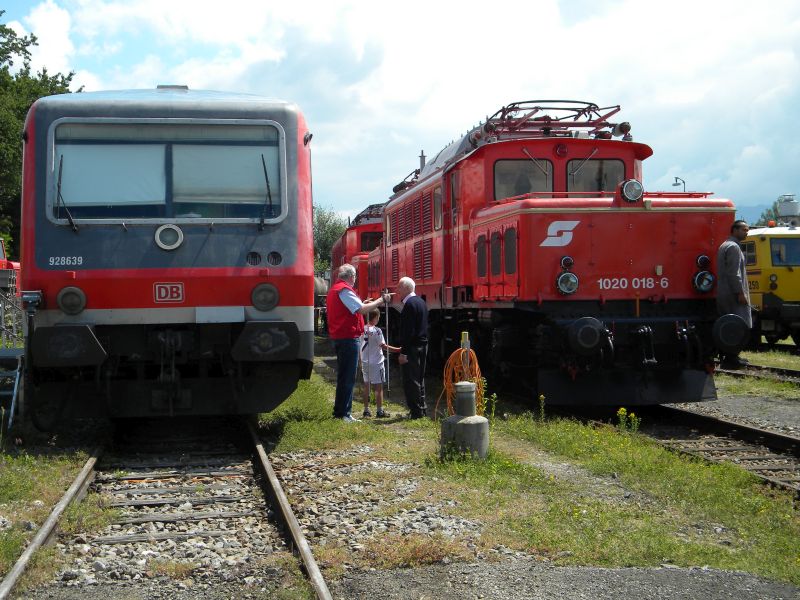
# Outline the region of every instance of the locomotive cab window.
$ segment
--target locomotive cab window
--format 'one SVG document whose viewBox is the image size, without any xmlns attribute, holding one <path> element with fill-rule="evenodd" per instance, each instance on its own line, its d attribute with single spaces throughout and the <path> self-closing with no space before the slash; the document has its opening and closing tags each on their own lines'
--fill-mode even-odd
<svg viewBox="0 0 800 600">
<path fill-rule="evenodd" d="M 567 170 L 567 192 L 613 192 L 624 179 L 625 175 L 624 162 L 616 159 L 577 159 L 568 161 Z"/>
<path fill-rule="evenodd" d="M 499 200 L 539 192 L 553 192 L 553 172 L 552 163 L 547 159 L 527 159 L 499 160 L 494 164 L 494 199 Z"/>
<path fill-rule="evenodd" d="M 287 205 L 284 133 L 276 123 L 262 121 L 257 124 L 147 122 L 77 122 L 71 118 L 56 123 L 51 133 L 53 158 L 48 204 L 52 218 L 63 221 L 68 210 L 73 219 L 125 221 L 140 219 L 166 219 L 184 221 L 203 219 L 249 221 L 278 221 L 286 215 Z"/>
<path fill-rule="evenodd" d="M 361 252 L 368 252 L 374 249 L 379 246 L 383 235 L 381 232 L 363 232 L 361 235 Z"/>
<path fill-rule="evenodd" d="M 800 266 L 800 238 L 795 239 L 791 238 L 774 238 L 770 240 L 770 246 L 773 266 Z"/>
</svg>

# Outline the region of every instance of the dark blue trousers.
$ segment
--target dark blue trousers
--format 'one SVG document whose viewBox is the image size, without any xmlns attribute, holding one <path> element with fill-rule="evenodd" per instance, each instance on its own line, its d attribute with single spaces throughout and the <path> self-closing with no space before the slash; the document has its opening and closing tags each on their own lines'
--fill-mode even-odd
<svg viewBox="0 0 800 600">
<path fill-rule="evenodd" d="M 355 384 L 358 366 L 358 339 L 333 339 L 337 360 L 337 380 L 335 400 L 333 414 L 334 418 L 342 418 L 351 414 L 353 393 Z"/>
</svg>

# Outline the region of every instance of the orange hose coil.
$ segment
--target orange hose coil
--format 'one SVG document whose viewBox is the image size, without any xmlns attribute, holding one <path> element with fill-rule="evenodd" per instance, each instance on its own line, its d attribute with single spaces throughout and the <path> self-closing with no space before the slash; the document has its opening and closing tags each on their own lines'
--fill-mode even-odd
<svg viewBox="0 0 800 600">
<path fill-rule="evenodd" d="M 476 354 L 472 349 L 459 348 L 451 354 L 446 363 L 443 375 L 443 390 L 436 402 L 435 414 L 438 414 L 438 407 L 443 395 L 446 399 L 448 415 L 454 415 L 455 383 L 462 381 L 470 381 L 476 384 L 476 414 L 482 416 L 484 412 L 484 381 L 481 374 Z"/>
</svg>

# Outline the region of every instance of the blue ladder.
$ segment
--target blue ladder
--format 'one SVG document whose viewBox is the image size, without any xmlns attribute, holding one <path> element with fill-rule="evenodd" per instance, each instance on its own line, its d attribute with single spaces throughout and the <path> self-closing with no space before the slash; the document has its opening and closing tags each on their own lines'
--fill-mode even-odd
<svg viewBox="0 0 800 600">
<path fill-rule="evenodd" d="M 8 413 L 8 422 L 7 426 L 0 420 L 0 433 L 10 430 L 13 425 L 23 368 L 23 361 L 24 349 L 20 348 L 0 348 L 0 405 L 5 405 L 4 399 L 10 398 Z"/>
</svg>

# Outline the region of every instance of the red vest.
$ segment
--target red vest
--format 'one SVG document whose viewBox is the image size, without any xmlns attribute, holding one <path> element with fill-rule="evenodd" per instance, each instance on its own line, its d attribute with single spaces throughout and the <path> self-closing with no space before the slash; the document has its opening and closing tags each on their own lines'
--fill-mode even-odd
<svg viewBox="0 0 800 600">
<path fill-rule="evenodd" d="M 348 289 L 356 293 L 353 289 L 346 281 L 339 279 L 336 283 L 332 285 L 327 295 L 327 321 L 330 339 L 354 339 L 359 337 L 364 331 L 364 320 L 361 312 L 351 313 L 341 300 L 338 294 L 344 289 Z"/>
</svg>

